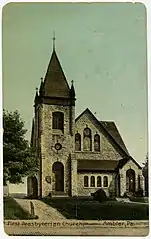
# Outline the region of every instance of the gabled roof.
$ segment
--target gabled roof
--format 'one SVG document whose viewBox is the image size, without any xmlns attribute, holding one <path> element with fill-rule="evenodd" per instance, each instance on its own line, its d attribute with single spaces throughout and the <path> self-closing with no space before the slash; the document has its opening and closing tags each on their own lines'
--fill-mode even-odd
<svg viewBox="0 0 151 239">
<path fill-rule="evenodd" d="M 53 97 L 58 97 L 69 98 L 70 96 L 70 89 L 65 76 L 64 74 L 60 63 L 55 50 L 54 49 L 48 66 L 48 68 L 45 76 L 43 88 L 44 96 Z"/>
<path fill-rule="evenodd" d="M 129 157 L 124 158 L 119 161 L 118 168 L 122 168 L 129 160 L 131 160 L 137 165 L 139 169 L 143 169 L 142 168 L 131 156 Z"/>
<path fill-rule="evenodd" d="M 116 126 L 114 122 L 102 121 L 98 121 L 97 119 L 89 109 L 88 108 L 80 114 L 76 119 L 75 121 L 77 122 L 82 116 L 83 115 L 87 113 L 90 114 L 93 119 L 101 128 L 112 141 L 124 154 L 126 156 L 124 157 L 119 161 L 118 166 L 117 168 L 121 168 L 130 160 L 132 160 L 140 169 L 142 168 L 130 155 L 124 143 Z M 103 162 L 102 159 L 101 162 Z M 108 161 L 111 162 L 111 160 Z M 87 161 L 88 163 L 88 160 Z M 94 160 L 93 161 L 94 163 Z"/>
<path fill-rule="evenodd" d="M 100 121 L 100 122 L 103 126 L 114 139 L 127 154 L 129 155 L 129 153 L 126 147 L 120 134 L 114 122 L 110 121 Z"/>
<path fill-rule="evenodd" d="M 91 116 L 106 134 L 119 149 L 120 147 L 120 150 L 126 155 L 124 156 L 129 156 L 128 150 L 127 149 L 120 135 L 119 131 L 118 131 L 116 126 L 114 122 L 102 121 L 98 121 L 97 119 L 88 108 L 80 114 L 76 119 L 76 122 L 82 115 L 87 113 L 91 115 Z"/>
</svg>

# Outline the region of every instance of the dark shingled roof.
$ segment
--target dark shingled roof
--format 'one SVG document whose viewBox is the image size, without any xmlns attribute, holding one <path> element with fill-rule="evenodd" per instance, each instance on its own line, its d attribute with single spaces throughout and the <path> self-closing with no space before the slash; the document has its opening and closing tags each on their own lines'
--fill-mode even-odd
<svg viewBox="0 0 151 239">
<path fill-rule="evenodd" d="M 117 160 L 85 160 L 81 159 L 83 160 L 78 160 L 77 164 L 78 170 L 79 171 L 115 171 L 118 166 L 119 161 Z"/>
<path fill-rule="evenodd" d="M 129 160 L 131 160 L 137 165 L 139 169 L 142 169 L 142 167 L 130 156 L 131 157 L 123 158 L 120 160 L 119 161 L 118 168 L 122 168 Z"/>
<path fill-rule="evenodd" d="M 70 89 L 65 76 L 56 53 L 54 49 L 48 66 L 48 67 L 45 78 L 43 88 L 44 86 L 43 93 L 44 91 L 44 96 L 53 97 L 58 97 L 69 98 L 70 96 Z"/>
<path fill-rule="evenodd" d="M 114 122 L 108 121 L 100 121 L 100 122 L 103 126 L 114 139 L 118 144 L 127 154 L 128 156 L 129 154 L 129 153 L 123 141 L 117 128 Z"/>
</svg>

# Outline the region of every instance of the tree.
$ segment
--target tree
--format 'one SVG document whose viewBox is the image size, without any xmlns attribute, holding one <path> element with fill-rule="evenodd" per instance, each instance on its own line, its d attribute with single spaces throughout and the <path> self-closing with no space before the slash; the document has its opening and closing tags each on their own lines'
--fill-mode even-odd
<svg viewBox="0 0 151 239">
<path fill-rule="evenodd" d="M 4 185 L 7 185 L 7 182 L 14 183 L 22 183 L 22 178 L 32 173 L 33 173 L 37 172 L 38 168 L 38 164 L 36 154 L 36 149 L 33 148 L 29 146 L 28 142 L 25 138 L 25 134 L 27 130 L 24 127 L 24 123 L 22 120 L 18 111 L 10 112 L 3 110 L 3 164 L 3 181 Z"/>
<path fill-rule="evenodd" d="M 144 163 L 143 172 L 142 170 L 143 174 L 143 175 L 145 179 L 145 193 L 147 197 L 148 195 L 148 153 L 146 157 L 146 162 Z"/>
</svg>

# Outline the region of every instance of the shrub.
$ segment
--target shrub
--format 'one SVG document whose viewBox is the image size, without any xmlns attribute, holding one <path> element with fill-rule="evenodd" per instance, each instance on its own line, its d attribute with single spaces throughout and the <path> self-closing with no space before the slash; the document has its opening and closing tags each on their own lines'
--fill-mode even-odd
<svg viewBox="0 0 151 239">
<path fill-rule="evenodd" d="M 92 195 L 94 200 L 101 202 L 107 201 L 108 200 L 105 192 L 103 189 L 100 189 L 98 190 L 94 193 Z"/>
<path fill-rule="evenodd" d="M 143 190 L 142 189 L 138 189 L 134 194 L 135 197 L 143 197 Z"/>
</svg>

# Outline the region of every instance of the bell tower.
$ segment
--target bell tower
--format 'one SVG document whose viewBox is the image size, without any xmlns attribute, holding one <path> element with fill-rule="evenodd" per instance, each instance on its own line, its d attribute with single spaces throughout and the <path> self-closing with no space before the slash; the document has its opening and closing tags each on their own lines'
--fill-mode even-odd
<svg viewBox="0 0 151 239">
<path fill-rule="evenodd" d="M 49 195 L 71 195 L 71 156 L 74 152 L 74 139 L 75 117 L 75 100 L 76 102 L 74 86 L 72 80 L 71 87 L 69 87 L 68 83 L 63 71 L 56 52 L 55 45 L 55 36 L 53 36 L 53 49 L 51 57 L 44 79 L 41 77 L 41 83 L 39 88 L 36 92 L 35 101 L 35 140 L 38 150 L 40 170 L 39 171 L 39 195 L 42 197 Z"/>
</svg>

